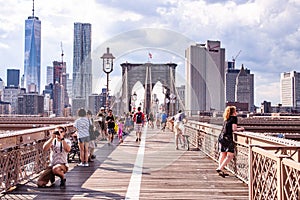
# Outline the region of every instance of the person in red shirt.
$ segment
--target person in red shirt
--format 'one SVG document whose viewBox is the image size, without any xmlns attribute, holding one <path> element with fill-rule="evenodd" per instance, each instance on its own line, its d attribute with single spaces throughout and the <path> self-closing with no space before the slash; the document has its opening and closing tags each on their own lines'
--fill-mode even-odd
<svg viewBox="0 0 300 200">
<path fill-rule="evenodd" d="M 133 120 L 135 124 L 136 137 L 136 142 L 141 141 L 141 137 L 142 129 L 144 123 L 144 119 L 145 119 L 144 113 L 141 112 L 141 107 L 138 107 L 138 111 L 134 114 L 133 119 Z"/>
</svg>

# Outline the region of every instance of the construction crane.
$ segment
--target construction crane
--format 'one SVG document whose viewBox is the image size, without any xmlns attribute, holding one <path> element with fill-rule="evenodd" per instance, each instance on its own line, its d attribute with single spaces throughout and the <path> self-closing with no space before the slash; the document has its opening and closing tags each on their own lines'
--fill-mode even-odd
<svg viewBox="0 0 300 200">
<path fill-rule="evenodd" d="M 235 62 L 237 58 L 240 54 L 242 50 L 239 50 L 239 51 L 235 57 L 232 56 L 232 60 L 234 68 L 235 68 Z"/>
</svg>

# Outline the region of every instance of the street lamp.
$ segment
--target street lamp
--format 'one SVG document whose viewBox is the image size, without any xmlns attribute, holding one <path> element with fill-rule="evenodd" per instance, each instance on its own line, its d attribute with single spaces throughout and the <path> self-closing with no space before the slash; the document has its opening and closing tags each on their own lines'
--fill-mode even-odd
<svg viewBox="0 0 300 200">
<path fill-rule="evenodd" d="M 106 90 L 107 88 L 106 95 L 106 107 L 109 108 L 109 99 L 108 101 L 109 95 L 109 72 L 110 74 L 113 70 L 113 59 L 114 59 L 116 58 L 112 55 L 113 54 L 109 52 L 109 47 L 107 47 L 107 52 L 103 54 L 104 55 L 100 58 L 103 60 L 103 70 L 107 75 L 107 85 L 105 86 L 107 86 Z"/>
<path fill-rule="evenodd" d="M 164 109 L 168 115 L 169 116 L 171 116 L 170 109 L 170 90 L 171 89 L 167 88 L 167 86 L 163 85 L 162 90 L 162 91 L 164 95 Z"/>
<path fill-rule="evenodd" d="M 172 108 L 171 107 L 172 111 L 172 115 L 175 115 L 175 110 L 176 96 L 175 94 L 171 93 L 169 97 L 170 97 L 170 101 Z"/>
<path fill-rule="evenodd" d="M 135 109 L 135 103 L 137 99 L 137 95 L 135 91 L 131 97 L 132 105 L 133 109 L 132 107 L 133 111 L 135 111 L 136 107 Z"/>
<path fill-rule="evenodd" d="M 157 97 L 155 101 L 156 105 L 156 109 L 155 109 L 157 113 L 159 110 L 159 99 Z"/>
</svg>

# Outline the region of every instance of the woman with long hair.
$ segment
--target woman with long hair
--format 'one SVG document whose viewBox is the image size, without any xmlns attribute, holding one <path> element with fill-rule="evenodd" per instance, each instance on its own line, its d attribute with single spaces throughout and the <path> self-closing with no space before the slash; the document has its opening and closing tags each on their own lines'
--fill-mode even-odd
<svg viewBox="0 0 300 200">
<path fill-rule="evenodd" d="M 238 131 L 242 131 L 245 129 L 242 127 L 238 127 L 237 124 L 238 120 L 237 118 L 236 107 L 234 106 L 227 106 L 223 114 L 224 122 L 222 132 L 223 130 L 223 137 L 226 138 L 226 142 L 219 143 L 220 156 L 219 159 L 219 165 L 217 169 L 215 170 L 223 177 L 224 177 L 229 174 L 227 174 L 223 172 L 225 166 L 233 159 L 234 155 L 234 150 L 235 148 L 233 138 L 233 132 Z"/>
</svg>

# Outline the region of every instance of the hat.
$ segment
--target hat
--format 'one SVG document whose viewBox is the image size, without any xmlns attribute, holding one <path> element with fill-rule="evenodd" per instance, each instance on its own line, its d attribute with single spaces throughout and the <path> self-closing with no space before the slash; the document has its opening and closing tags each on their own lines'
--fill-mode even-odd
<svg viewBox="0 0 300 200">
<path fill-rule="evenodd" d="M 101 107 L 100 110 L 105 110 L 105 108 L 103 107 Z"/>
</svg>

